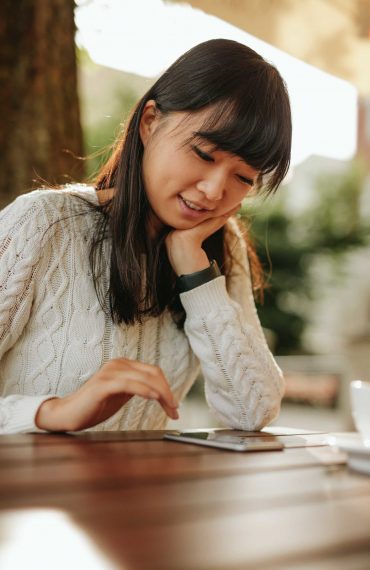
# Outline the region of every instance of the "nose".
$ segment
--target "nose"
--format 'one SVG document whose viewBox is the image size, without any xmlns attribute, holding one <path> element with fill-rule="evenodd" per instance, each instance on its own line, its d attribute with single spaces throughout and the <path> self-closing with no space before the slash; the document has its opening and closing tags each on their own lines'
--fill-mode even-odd
<svg viewBox="0 0 370 570">
<path fill-rule="evenodd" d="M 217 201 L 222 199 L 224 194 L 226 181 L 225 176 L 221 171 L 214 171 L 211 173 L 209 173 L 201 178 L 197 183 L 196 187 L 200 191 L 206 196 L 207 200 L 212 201 Z"/>
</svg>

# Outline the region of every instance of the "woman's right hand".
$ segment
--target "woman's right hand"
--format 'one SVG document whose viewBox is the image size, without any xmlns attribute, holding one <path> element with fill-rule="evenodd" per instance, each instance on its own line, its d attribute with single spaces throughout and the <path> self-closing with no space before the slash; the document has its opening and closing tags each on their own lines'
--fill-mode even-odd
<svg viewBox="0 0 370 570">
<path fill-rule="evenodd" d="M 177 404 L 170 389 L 169 385 L 161 369 L 157 366 L 123 358 L 117 358 L 106 363 L 77 391 L 62 398 L 54 398 L 44 401 L 38 409 L 35 420 L 36 425 L 41 429 L 51 431 L 77 431 L 91 427 L 111 417 L 135 395 L 148 399 L 157 400 L 169 417 L 173 419 L 178 419 Z"/>
</svg>

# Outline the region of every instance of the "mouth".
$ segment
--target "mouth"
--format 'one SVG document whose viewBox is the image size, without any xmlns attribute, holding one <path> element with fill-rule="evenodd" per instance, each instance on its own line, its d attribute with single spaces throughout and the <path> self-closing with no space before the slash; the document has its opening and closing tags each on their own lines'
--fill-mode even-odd
<svg viewBox="0 0 370 570">
<path fill-rule="evenodd" d="M 182 212 L 193 218 L 197 218 L 202 215 L 203 215 L 211 210 L 209 210 L 204 208 L 200 208 L 199 206 L 184 198 L 179 194 L 178 197 Z"/>
</svg>

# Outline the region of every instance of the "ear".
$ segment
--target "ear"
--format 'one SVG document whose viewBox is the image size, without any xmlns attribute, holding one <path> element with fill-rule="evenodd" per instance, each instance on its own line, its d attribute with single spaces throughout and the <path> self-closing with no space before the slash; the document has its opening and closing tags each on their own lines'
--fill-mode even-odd
<svg viewBox="0 0 370 570">
<path fill-rule="evenodd" d="M 145 147 L 150 137 L 154 132 L 156 128 L 158 122 L 158 118 L 159 114 L 154 100 L 149 100 L 145 105 L 141 116 L 139 129 L 140 137 L 144 147 Z"/>
</svg>

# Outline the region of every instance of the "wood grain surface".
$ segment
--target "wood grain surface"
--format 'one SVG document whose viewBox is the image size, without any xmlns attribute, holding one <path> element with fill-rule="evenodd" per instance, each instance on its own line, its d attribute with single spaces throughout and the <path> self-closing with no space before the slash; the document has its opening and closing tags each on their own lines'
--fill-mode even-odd
<svg viewBox="0 0 370 570">
<path fill-rule="evenodd" d="M 318 439 L 318 434 L 305 434 L 304 440 L 292 440 L 294 433 L 280 436 L 289 445 L 283 451 L 238 453 L 163 440 L 163 432 L 89 432 L 81 434 L 31 434 L 0 437 L 0 567 L 4 570 L 12 570 L 17 560 L 17 570 L 24 570 L 16 557 L 23 551 L 26 569 L 44 569 L 45 541 L 62 546 L 68 544 L 69 531 L 85 539 L 85 557 L 90 555 L 89 569 L 152 570 L 283 570 L 370 569 L 370 477 L 348 470 L 343 454 L 336 453 Z M 65 567 L 63 556 L 69 554 L 71 570 L 86 568 L 72 547 L 65 546 L 66 551 L 48 567 L 54 569 Z M 48 529 L 42 552 L 29 546 L 24 536 L 35 534 L 32 544 L 38 544 L 43 523 Z M 13 553 L 18 540 L 19 548 Z"/>
</svg>

